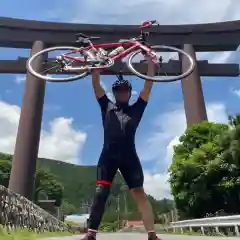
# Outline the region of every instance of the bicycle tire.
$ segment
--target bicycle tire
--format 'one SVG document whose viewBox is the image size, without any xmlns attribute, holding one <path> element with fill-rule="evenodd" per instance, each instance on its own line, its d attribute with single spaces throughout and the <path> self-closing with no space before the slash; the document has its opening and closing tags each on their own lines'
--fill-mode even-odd
<svg viewBox="0 0 240 240">
<path fill-rule="evenodd" d="M 167 49 L 176 52 L 180 53 L 186 56 L 190 65 L 186 72 L 176 76 L 168 76 L 168 78 L 160 76 L 156 77 L 155 76 L 153 77 L 140 73 L 134 68 L 133 63 L 133 59 L 136 55 L 142 51 L 142 49 L 137 50 L 130 54 L 127 62 L 127 66 L 130 71 L 137 76 L 145 80 L 147 80 L 155 82 L 172 82 L 177 81 L 184 78 L 188 76 L 194 71 L 196 63 L 195 62 L 191 56 L 189 54 L 182 50 L 171 46 L 163 45 L 154 45 L 156 46 L 151 46 L 151 49 L 158 48 Z"/>
<path fill-rule="evenodd" d="M 56 78 L 50 77 L 46 75 L 41 74 L 34 70 L 34 69 L 31 64 L 32 64 L 33 61 L 42 54 L 48 53 L 52 51 L 59 50 L 68 50 L 72 51 L 77 50 L 80 48 L 69 46 L 58 46 L 56 47 L 52 47 L 44 49 L 38 52 L 30 57 L 27 62 L 27 70 L 34 76 L 43 80 L 53 82 L 65 82 L 74 81 L 83 78 L 89 74 L 89 71 L 86 71 L 80 74 L 74 75 L 75 76 L 61 78 L 57 77 Z M 67 71 L 66 74 L 68 73 Z"/>
</svg>

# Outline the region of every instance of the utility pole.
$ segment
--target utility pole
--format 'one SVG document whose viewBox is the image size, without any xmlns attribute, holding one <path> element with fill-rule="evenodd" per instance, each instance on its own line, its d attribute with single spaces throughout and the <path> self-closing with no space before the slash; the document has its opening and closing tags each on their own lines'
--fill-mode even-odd
<svg viewBox="0 0 240 240">
<path fill-rule="evenodd" d="M 82 202 L 81 206 L 80 207 L 82 213 L 89 213 L 90 211 L 90 205 L 88 201 L 86 202 Z"/>
<path fill-rule="evenodd" d="M 124 217 L 126 221 L 127 219 L 126 220 L 128 212 L 127 200 L 126 191 L 127 187 L 124 185 L 121 189 L 122 194 L 123 192 L 124 204 Z"/>
<path fill-rule="evenodd" d="M 124 213 L 126 219 L 128 211 L 126 199 L 126 193 L 124 192 L 123 196 L 124 194 L 124 209 L 125 215 Z"/>
<path fill-rule="evenodd" d="M 118 228 L 120 228 L 120 198 L 118 193 L 117 200 L 117 206 L 118 220 Z"/>
</svg>

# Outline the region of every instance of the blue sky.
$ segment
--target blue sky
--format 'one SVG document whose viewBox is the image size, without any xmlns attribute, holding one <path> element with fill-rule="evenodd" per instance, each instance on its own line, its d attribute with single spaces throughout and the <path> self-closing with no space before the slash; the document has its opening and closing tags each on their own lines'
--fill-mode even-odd
<svg viewBox="0 0 240 240">
<path fill-rule="evenodd" d="M 213 0 L 209 1 L 199 0 L 195 3 L 189 0 L 171 0 L 167 1 L 153 0 L 141 0 L 128 2 L 120 0 L 116 2 L 105 0 L 103 4 L 96 0 L 67 0 L 55 1 L 37 0 L 33 1 L 27 0 L 18 1 L 10 0 L 1 0 L 0 16 L 36 20 L 79 23 L 140 24 L 143 20 L 156 19 L 163 24 L 179 24 L 213 22 L 240 19 L 240 0 L 225 0 L 220 7 L 219 1 Z M 72 162 L 78 164 L 96 164 L 99 155 L 102 147 L 103 137 L 101 122 L 100 110 L 94 97 L 89 76 L 85 79 L 70 83 L 48 83 L 46 92 L 41 143 L 39 154 L 41 156 Z M 169 186 L 165 183 L 167 178 L 166 170 L 171 162 L 172 146 L 185 129 L 185 118 L 183 108 L 183 99 L 180 82 L 164 84 L 154 84 L 152 95 L 138 131 L 136 138 L 137 149 L 143 164 L 146 182 L 145 186 L 148 192 L 159 198 L 169 195 Z M 25 83 L 25 75 L 1 74 L 0 81 L 0 152 L 13 152 L 16 134 Z M 220 122 L 227 122 L 227 114 L 234 114 L 239 112 L 240 78 L 222 78 L 202 78 L 204 95 L 210 120 Z M 198 54 L 198 58 L 208 60 L 212 62 L 240 62 L 239 51 L 235 53 L 223 52 L 214 54 L 208 53 Z M 0 59 L 15 59 L 19 56 L 28 56 L 30 50 L 0 48 Z M 126 76 L 132 83 L 135 91 L 139 92 L 144 84 L 142 80 L 132 76 Z M 112 83 L 115 79 L 114 76 L 110 77 L 103 76 L 102 81 L 108 93 Z"/>
</svg>

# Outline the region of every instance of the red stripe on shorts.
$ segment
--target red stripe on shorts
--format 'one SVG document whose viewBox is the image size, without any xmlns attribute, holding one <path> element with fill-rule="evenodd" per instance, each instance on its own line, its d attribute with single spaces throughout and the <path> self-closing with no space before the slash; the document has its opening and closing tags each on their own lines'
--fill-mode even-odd
<svg viewBox="0 0 240 240">
<path fill-rule="evenodd" d="M 111 185 L 112 183 L 111 182 L 103 180 L 98 180 L 97 179 L 96 184 Z"/>
</svg>

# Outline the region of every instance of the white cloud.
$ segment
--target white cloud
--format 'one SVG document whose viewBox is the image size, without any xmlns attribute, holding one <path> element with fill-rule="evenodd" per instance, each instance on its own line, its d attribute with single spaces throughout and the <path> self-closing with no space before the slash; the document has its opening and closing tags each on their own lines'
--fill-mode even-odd
<svg viewBox="0 0 240 240">
<path fill-rule="evenodd" d="M 160 173 L 156 174 L 152 174 L 149 172 L 145 172 L 144 175 L 144 187 L 146 192 L 151 195 L 158 200 L 162 199 L 163 198 L 167 198 L 171 199 L 172 197 L 170 193 L 170 185 L 168 181 L 169 177 L 169 176 L 167 173 L 161 174 Z"/>
<path fill-rule="evenodd" d="M 16 75 L 15 79 L 13 80 L 18 84 L 20 84 L 26 81 L 26 74 L 19 74 L 21 75 Z M 47 76 L 51 77 L 55 77 L 53 75 L 49 74 L 47 74 Z"/>
<path fill-rule="evenodd" d="M 114 96 L 112 92 L 107 92 L 106 94 L 109 99 L 113 102 L 115 101 L 114 98 Z"/>
<path fill-rule="evenodd" d="M 18 85 L 19 84 L 25 81 L 26 79 L 26 75 L 25 74 L 23 75 L 17 75 L 15 79 L 15 81 Z"/>
<path fill-rule="evenodd" d="M 49 123 L 50 129 L 49 131 L 43 130 L 41 132 L 41 137 L 39 153 L 39 157 L 41 157 L 59 160 L 65 161 L 73 163 L 77 163 L 79 155 L 85 142 L 87 137 L 86 133 L 79 130 L 74 129 L 72 125 L 73 119 L 69 118 L 60 117 L 54 119 Z M 6 103 L 7 102 L 0 101 L 0 152 L 13 153 L 14 149 L 17 131 L 20 114 L 20 107 Z"/>
<path fill-rule="evenodd" d="M 140 24 L 144 21 L 151 19 L 159 20 L 157 21 L 163 25 L 193 24 L 215 22 L 238 20 L 240 19 L 240 0 L 228 0 L 222 1 L 220 5 L 218 0 L 210 0 L 212 1 L 204 0 L 195 1 L 189 0 L 171 0 L 167 1 L 161 0 L 146 0 L 118 1 L 113 4 L 111 0 L 105 0 L 104 6 L 99 0 L 92 0 L 84 1 L 72 0 L 68 7 L 69 14 L 66 14 L 66 10 L 64 9 L 64 5 L 55 7 L 54 13 L 61 19 L 61 18 L 65 21 L 76 23 L 88 23 L 111 24 Z M 207 59 L 211 62 L 222 63 L 226 62 L 234 52 L 219 52 L 217 53 L 199 53 L 198 55 L 200 59 Z M 106 6 L 111 6 L 111 8 L 106 8 Z"/>
<path fill-rule="evenodd" d="M 155 167 L 154 173 L 153 171 L 152 174 L 146 173 L 147 184 L 145 185 L 146 191 L 150 193 L 155 197 L 159 199 L 160 196 L 168 197 L 170 193 L 169 184 L 164 180 L 168 179 L 167 169 L 172 164 L 173 146 L 179 142 L 178 139 L 182 135 L 186 128 L 186 124 L 185 113 L 183 107 L 178 106 L 173 110 L 166 113 L 158 116 L 153 123 L 154 127 L 153 131 L 144 143 L 145 148 L 141 147 L 140 150 L 143 149 L 140 153 L 141 158 L 145 161 L 151 161 L 153 168 Z M 221 103 L 212 103 L 207 105 L 207 109 L 208 117 L 209 121 L 223 123 L 228 123 L 228 117 L 225 105 Z M 155 180 L 159 179 L 160 181 Z"/>
<path fill-rule="evenodd" d="M 101 79 L 100 84 L 105 91 L 107 91 L 107 87 L 105 83 L 104 83 Z"/>
<path fill-rule="evenodd" d="M 228 61 L 234 52 L 229 51 L 227 52 L 223 52 L 220 54 L 216 55 L 212 57 L 211 58 L 209 61 L 209 62 L 216 63 L 224 63 Z"/>
<path fill-rule="evenodd" d="M 40 146 L 39 156 L 49 158 L 76 163 L 78 159 L 78 155 L 81 151 L 87 137 L 87 134 L 83 132 L 74 129 L 72 126 L 73 119 L 69 118 L 59 117 L 61 118 L 56 118 L 50 122 L 50 131 L 42 131 L 41 137 Z"/>
<path fill-rule="evenodd" d="M 100 83 L 102 87 L 106 93 L 107 97 L 112 101 L 114 101 L 114 97 L 112 93 L 113 92 L 110 92 L 105 83 L 101 80 Z"/>
<path fill-rule="evenodd" d="M 204 0 L 195 1 L 189 0 L 171 0 L 167 1 L 161 0 L 144 0 L 118 1 L 113 4 L 111 0 L 105 0 L 105 4 L 103 6 L 99 0 L 88 0 L 83 3 L 76 0 L 69 3 L 69 10 L 71 13 L 69 21 L 78 23 L 82 22 L 114 24 L 138 24 L 142 21 L 156 19 L 162 24 L 175 24 L 202 23 L 215 22 L 239 19 L 240 3 L 238 0 L 226 0 L 219 4 L 219 0 L 210 0 L 212 1 Z M 106 6 L 111 6 L 111 8 L 106 8 Z M 78 10 L 82 8 L 82 12 Z"/>
<path fill-rule="evenodd" d="M 220 63 L 218 64 L 229 62 L 229 59 L 236 53 L 231 51 L 226 51 L 224 52 L 213 52 L 215 53 L 200 52 L 196 54 L 198 60 L 208 60 L 209 63 Z"/>
<path fill-rule="evenodd" d="M 238 97 L 240 97 L 240 89 L 233 89 L 230 91 Z"/>
</svg>

